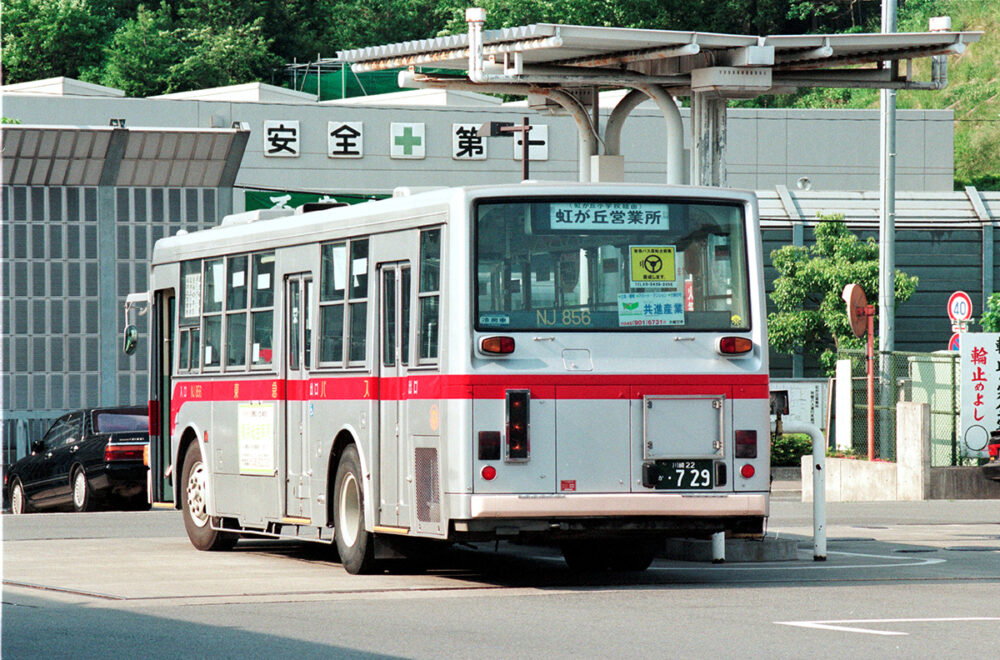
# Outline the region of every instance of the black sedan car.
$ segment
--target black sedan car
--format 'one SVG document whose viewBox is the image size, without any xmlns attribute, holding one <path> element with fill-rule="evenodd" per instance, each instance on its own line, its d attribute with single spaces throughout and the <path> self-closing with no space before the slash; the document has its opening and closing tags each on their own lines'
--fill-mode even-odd
<svg viewBox="0 0 1000 660">
<path fill-rule="evenodd" d="M 81 410 L 66 414 L 55 421 L 41 440 L 32 442 L 30 454 L 13 464 L 5 474 L 4 485 L 12 513 L 19 514 L 37 510 L 71 507 L 77 511 L 92 510 L 104 505 L 119 504 L 134 508 L 147 508 L 147 467 L 143 458 L 149 442 L 147 409 L 141 407 L 118 407 Z"/>
</svg>

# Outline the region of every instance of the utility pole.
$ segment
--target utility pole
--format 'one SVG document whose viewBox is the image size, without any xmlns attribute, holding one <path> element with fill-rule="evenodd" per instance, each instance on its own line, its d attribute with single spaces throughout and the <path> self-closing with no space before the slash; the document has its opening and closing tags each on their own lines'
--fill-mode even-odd
<svg viewBox="0 0 1000 660">
<path fill-rule="evenodd" d="M 892 371 L 892 352 L 894 348 L 894 324 L 895 214 L 896 90 L 883 88 L 880 93 L 880 208 L 879 231 L 879 282 L 878 305 L 879 329 L 880 381 L 882 388 L 880 400 L 884 409 L 879 421 L 886 422 L 891 418 L 884 408 L 891 404 L 890 395 L 894 375 Z M 897 0 L 882 0 L 882 34 L 897 32 Z M 889 424 L 882 422 L 879 437 L 888 440 L 890 432 Z M 896 61 L 886 61 L 882 65 L 894 73 L 896 66 Z"/>
</svg>

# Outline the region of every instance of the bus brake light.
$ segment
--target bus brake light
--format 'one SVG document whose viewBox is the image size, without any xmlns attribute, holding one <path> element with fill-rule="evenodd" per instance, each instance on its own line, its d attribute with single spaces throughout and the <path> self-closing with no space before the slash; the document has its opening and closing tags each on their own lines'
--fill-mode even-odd
<svg viewBox="0 0 1000 660">
<path fill-rule="evenodd" d="M 492 336 L 482 338 L 480 345 L 481 350 L 485 353 L 494 354 L 508 354 L 513 353 L 515 346 L 515 342 L 513 337 L 505 336 Z"/>
<path fill-rule="evenodd" d="M 506 428 L 505 461 L 510 462 L 524 462 L 529 460 L 529 410 L 530 392 L 526 390 L 507 390 L 506 395 Z"/>
<path fill-rule="evenodd" d="M 718 339 L 718 351 L 723 354 L 735 354 L 733 355 L 743 354 L 751 351 L 753 346 L 752 341 L 746 337 L 727 336 Z"/>
</svg>

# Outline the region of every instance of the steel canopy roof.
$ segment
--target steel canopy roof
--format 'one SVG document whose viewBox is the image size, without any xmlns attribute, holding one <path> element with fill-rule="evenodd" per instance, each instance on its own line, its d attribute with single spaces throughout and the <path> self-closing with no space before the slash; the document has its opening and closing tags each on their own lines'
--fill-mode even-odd
<svg viewBox="0 0 1000 660">
<path fill-rule="evenodd" d="M 755 36 L 699 32 L 565 25 L 542 23 L 482 32 L 483 55 L 509 70 L 514 61 L 520 67 L 509 82 L 518 82 L 531 76 L 531 70 L 543 68 L 550 75 L 557 71 L 551 67 L 572 67 L 572 75 L 565 85 L 614 84 L 614 72 L 649 75 L 668 86 L 687 87 L 691 70 L 720 66 L 766 68 L 771 70 L 775 87 L 809 83 L 798 71 L 823 70 L 854 65 L 874 65 L 887 60 L 904 60 L 959 53 L 980 38 L 981 32 L 937 32 L 874 34 L 789 35 Z M 343 51 L 337 55 L 357 72 L 421 66 L 465 72 L 469 59 L 469 34 L 454 35 Z M 858 79 L 860 86 L 872 86 L 871 68 L 839 70 L 836 77 L 826 83 L 851 87 L 851 70 L 862 72 Z M 916 86 L 898 77 L 883 86 Z M 586 83 L 579 80 L 589 70 L 601 79 Z"/>
</svg>

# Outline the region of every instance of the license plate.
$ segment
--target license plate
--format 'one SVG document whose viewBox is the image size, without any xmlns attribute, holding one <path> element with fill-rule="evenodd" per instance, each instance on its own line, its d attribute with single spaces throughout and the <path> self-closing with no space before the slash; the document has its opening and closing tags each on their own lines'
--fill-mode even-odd
<svg viewBox="0 0 1000 660">
<path fill-rule="evenodd" d="M 697 490 L 712 489 L 714 485 L 714 471 L 713 460 L 661 460 L 654 463 L 648 463 L 644 466 L 647 471 L 645 482 L 657 489 L 684 490 Z"/>
</svg>

